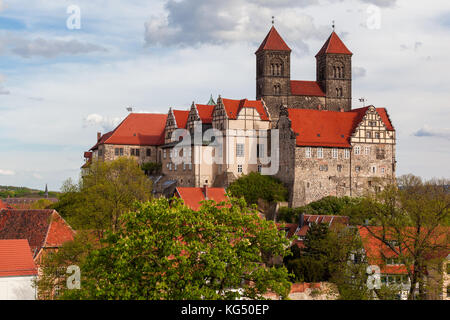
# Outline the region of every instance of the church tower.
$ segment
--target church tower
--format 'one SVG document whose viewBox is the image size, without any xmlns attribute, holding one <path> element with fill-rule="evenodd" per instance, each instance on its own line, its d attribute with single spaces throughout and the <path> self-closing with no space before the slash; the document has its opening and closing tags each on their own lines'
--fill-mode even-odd
<svg viewBox="0 0 450 320">
<path fill-rule="evenodd" d="M 277 118 L 280 111 L 280 106 L 288 104 L 289 96 L 291 91 L 290 86 L 290 58 L 291 50 L 276 30 L 273 25 L 266 37 L 256 52 L 256 99 L 263 99 L 267 106 L 272 117 Z"/>
<path fill-rule="evenodd" d="M 326 110 L 338 111 L 342 108 L 346 111 L 351 110 L 352 104 L 352 66 L 351 64 L 352 54 L 334 31 L 330 36 L 316 56 L 317 70 L 317 81 L 324 92 L 326 96 Z"/>
</svg>

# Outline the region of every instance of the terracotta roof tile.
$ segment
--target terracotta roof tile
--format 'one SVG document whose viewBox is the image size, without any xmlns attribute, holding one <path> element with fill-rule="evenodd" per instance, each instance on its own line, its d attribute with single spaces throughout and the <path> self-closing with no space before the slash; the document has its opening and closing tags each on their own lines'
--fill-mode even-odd
<svg viewBox="0 0 450 320">
<path fill-rule="evenodd" d="M 216 105 L 204 105 L 196 104 L 196 106 L 200 119 L 204 124 L 208 124 L 212 123 L 213 113 L 215 106 Z"/>
<path fill-rule="evenodd" d="M 290 83 L 292 96 L 293 95 L 302 96 L 315 96 L 324 97 L 326 96 L 319 85 L 316 81 L 304 81 L 292 80 Z"/>
<path fill-rule="evenodd" d="M 290 49 L 282 38 L 277 31 L 274 26 L 273 26 L 261 44 L 259 48 L 256 52 L 257 53 L 264 50 L 289 51 L 290 53 L 292 49 Z"/>
<path fill-rule="evenodd" d="M 100 144 L 132 145 L 140 145 L 147 146 L 164 144 L 164 131 L 167 118 L 167 114 L 135 113 L 130 113 L 114 130 L 102 136 L 100 140 L 91 150 L 97 149 Z"/>
<path fill-rule="evenodd" d="M 37 275 L 38 273 L 37 268 L 33 260 L 32 253 L 29 245 L 27 239 L 10 239 L 6 240 L 0 240 L 0 277 L 15 276 L 24 276 Z"/>
<path fill-rule="evenodd" d="M 223 201 L 227 201 L 228 199 L 226 195 L 226 192 L 224 188 L 212 188 L 206 187 L 206 199 L 204 193 L 203 188 L 187 187 L 176 187 L 176 192 L 181 199 L 183 199 L 184 203 L 193 210 L 197 211 L 201 206 L 201 201 L 208 200 L 213 200 L 218 203 Z"/>
<path fill-rule="evenodd" d="M 27 239 L 30 247 L 33 252 L 34 258 L 42 248 L 47 247 L 56 247 L 60 246 L 65 242 L 73 239 L 74 232 L 70 227 L 59 215 L 55 210 L 2 210 L 0 213 L 0 239 Z"/>
<path fill-rule="evenodd" d="M 359 109 L 355 109 L 347 112 L 340 112 L 323 110 L 301 109 L 288 109 L 289 117 L 293 131 L 297 134 L 296 140 L 297 146 L 312 146 L 335 147 L 350 148 L 350 138 L 358 125 L 364 117 L 369 107 Z M 376 110 L 379 114 L 385 125 L 388 131 L 394 129 L 384 108 L 377 108 Z"/>
<path fill-rule="evenodd" d="M 173 112 L 177 126 L 177 128 L 183 129 L 186 128 L 188 118 L 190 111 L 178 110 L 173 110 Z"/>
<path fill-rule="evenodd" d="M 255 108 L 259 115 L 260 115 L 260 119 L 264 121 L 268 121 L 269 117 L 265 109 L 261 100 L 246 100 L 248 99 L 237 100 L 227 99 L 223 98 L 222 101 L 225 107 L 228 118 L 232 119 L 236 119 L 240 111 L 244 108 Z"/>
<path fill-rule="evenodd" d="M 8 204 L 4 202 L 0 199 L 0 210 L 5 209 L 12 209 L 12 207 L 8 205 Z"/>
<path fill-rule="evenodd" d="M 341 54 L 352 55 L 352 54 L 345 45 L 336 33 L 333 31 L 323 46 L 317 54 L 316 57 L 325 54 Z"/>
</svg>

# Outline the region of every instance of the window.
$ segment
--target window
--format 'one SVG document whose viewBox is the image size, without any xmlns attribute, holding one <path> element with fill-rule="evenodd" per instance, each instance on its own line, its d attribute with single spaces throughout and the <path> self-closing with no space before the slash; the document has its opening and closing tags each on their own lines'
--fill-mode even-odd
<svg viewBox="0 0 450 320">
<path fill-rule="evenodd" d="M 372 166 L 371 168 L 371 172 L 374 173 L 378 172 L 377 171 L 377 170 L 376 166 Z"/>
<path fill-rule="evenodd" d="M 261 174 L 262 169 L 262 165 L 258 165 L 257 169 L 259 174 L 260 172 Z"/>
<path fill-rule="evenodd" d="M 333 150 L 332 148 L 332 157 L 335 159 L 339 158 L 338 157 L 338 149 L 334 148 Z"/>
<path fill-rule="evenodd" d="M 320 165 L 319 168 L 320 171 L 328 171 L 328 165 Z"/>
<path fill-rule="evenodd" d="M 167 151 L 165 148 L 163 151 L 163 158 L 166 159 L 167 155 Z"/>
<path fill-rule="evenodd" d="M 380 169 L 382 174 L 386 173 L 385 172 L 385 168 L 383 167 L 381 168 Z"/>
<path fill-rule="evenodd" d="M 274 84 L 274 94 L 277 95 L 281 94 L 281 86 L 280 84 L 276 84 L 275 86 Z"/>
<path fill-rule="evenodd" d="M 339 97 L 343 97 L 343 89 L 341 88 L 336 88 L 336 96 Z"/>
<path fill-rule="evenodd" d="M 122 148 L 120 148 L 119 151 L 120 156 L 123 156 L 124 154 L 124 149 Z"/>
<path fill-rule="evenodd" d="M 370 155 L 370 147 L 365 147 L 365 155 Z"/>
<path fill-rule="evenodd" d="M 379 139 L 381 136 L 380 137 L 380 132 L 376 132 L 375 134 L 375 138 Z"/>
<path fill-rule="evenodd" d="M 370 139 L 372 136 L 371 132 L 369 131 L 367 131 L 366 134 L 366 138 Z"/>
<path fill-rule="evenodd" d="M 177 171 L 177 166 L 178 168 L 177 164 L 174 164 L 174 171 Z"/>
<path fill-rule="evenodd" d="M 361 154 L 361 150 L 360 146 L 356 146 L 354 149 L 355 155 L 360 155 Z"/>
<path fill-rule="evenodd" d="M 187 164 L 183 163 L 183 171 L 187 170 L 186 169 L 186 165 Z"/>
<path fill-rule="evenodd" d="M 119 148 L 115 148 L 115 156 L 119 156 Z"/>
<path fill-rule="evenodd" d="M 345 159 L 349 159 L 350 155 L 350 150 L 349 149 L 345 149 L 344 152 L 344 157 Z"/>
<path fill-rule="evenodd" d="M 238 173 L 242 173 L 243 172 L 243 168 L 242 165 L 238 165 Z"/>
<path fill-rule="evenodd" d="M 244 144 L 242 144 L 238 143 L 237 145 L 236 143 L 236 156 L 239 157 L 244 157 Z"/>
<path fill-rule="evenodd" d="M 361 168 L 360 166 L 356 166 L 355 169 L 356 172 L 360 172 Z"/>
<path fill-rule="evenodd" d="M 167 164 L 169 165 L 169 171 L 172 171 L 172 163 Z"/>
<path fill-rule="evenodd" d="M 311 147 L 307 147 L 305 150 L 305 157 L 307 158 L 311 158 L 312 154 L 311 149 Z"/>
<path fill-rule="evenodd" d="M 377 121 L 369 121 L 369 126 L 374 126 L 372 127 L 377 126 Z"/>
<path fill-rule="evenodd" d="M 340 172 L 342 171 L 342 165 L 338 165 L 337 167 L 337 171 Z"/>
<path fill-rule="evenodd" d="M 146 156 L 149 157 L 151 156 L 151 150 L 152 149 L 148 148 L 146 150 Z"/>
<path fill-rule="evenodd" d="M 321 147 L 320 146 L 317 150 L 317 158 L 323 158 L 323 148 Z"/>
<path fill-rule="evenodd" d="M 100 149 L 98 151 L 98 156 L 101 157 L 102 157 L 103 153 L 103 151 L 104 150 Z"/>
</svg>

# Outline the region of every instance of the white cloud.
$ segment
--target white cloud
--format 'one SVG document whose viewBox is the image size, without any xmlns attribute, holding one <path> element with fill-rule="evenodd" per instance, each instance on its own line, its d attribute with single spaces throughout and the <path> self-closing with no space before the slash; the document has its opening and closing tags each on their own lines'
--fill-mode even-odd
<svg viewBox="0 0 450 320">
<path fill-rule="evenodd" d="M 361 0 L 362 2 L 369 3 L 382 7 L 393 7 L 397 2 L 397 0 Z"/>
<path fill-rule="evenodd" d="M 450 128 L 432 128 L 434 127 L 427 125 L 425 125 L 413 134 L 418 137 L 435 137 L 449 139 L 450 141 Z"/>
<path fill-rule="evenodd" d="M 367 72 L 365 68 L 361 67 L 353 67 L 352 74 L 353 74 L 353 78 L 356 78 L 354 79 L 365 77 Z"/>
<path fill-rule="evenodd" d="M 93 126 L 98 127 L 102 127 L 104 131 L 110 131 L 114 129 L 123 119 L 122 119 L 118 117 L 111 118 L 102 116 L 98 114 L 90 114 L 84 118 L 84 127 Z"/>
<path fill-rule="evenodd" d="M 0 175 L 11 176 L 15 175 L 15 172 L 11 170 L 8 170 L 0 169 Z"/>
</svg>

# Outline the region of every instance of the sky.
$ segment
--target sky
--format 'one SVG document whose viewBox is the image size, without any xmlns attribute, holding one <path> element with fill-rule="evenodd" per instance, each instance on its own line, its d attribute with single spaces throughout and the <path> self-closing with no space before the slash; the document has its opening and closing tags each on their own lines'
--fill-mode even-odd
<svg viewBox="0 0 450 320">
<path fill-rule="evenodd" d="M 450 2 L 446 0 L 421 1 L 417 0 L 117 0 L 0 0 L 0 185 L 24 186 L 43 189 L 48 182 L 49 190 L 58 190 L 67 178 L 78 179 L 84 153 L 96 143 L 96 133 L 111 131 L 127 114 L 127 106 L 138 112 L 166 113 L 170 107 L 188 110 L 192 102 L 206 103 L 211 95 L 235 99 L 255 99 L 255 52 L 269 30 L 274 16 L 276 28 L 293 51 L 291 58 L 291 78 L 298 80 L 315 80 L 315 55 L 331 33 L 333 20 L 338 34 L 353 53 L 353 108 L 362 107 L 359 98 L 364 97 L 369 105 L 386 108 L 397 131 L 397 175 L 412 173 L 426 178 L 450 176 L 450 96 L 450 82 L 447 76 L 450 66 Z"/>
</svg>

